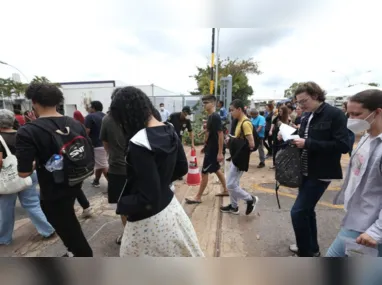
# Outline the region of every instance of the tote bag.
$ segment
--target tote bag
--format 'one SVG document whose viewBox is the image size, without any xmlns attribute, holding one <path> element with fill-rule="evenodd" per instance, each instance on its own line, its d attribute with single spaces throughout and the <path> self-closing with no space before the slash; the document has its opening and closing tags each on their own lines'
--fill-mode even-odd
<svg viewBox="0 0 382 285">
<path fill-rule="evenodd" d="M 17 160 L 16 156 L 11 153 L 5 141 L 0 134 L 0 141 L 4 149 L 7 156 L 3 161 L 2 167 L 0 170 L 0 195 L 13 194 L 19 192 L 28 188 L 32 186 L 32 181 L 31 177 L 23 178 L 18 176 L 17 164 Z"/>
</svg>

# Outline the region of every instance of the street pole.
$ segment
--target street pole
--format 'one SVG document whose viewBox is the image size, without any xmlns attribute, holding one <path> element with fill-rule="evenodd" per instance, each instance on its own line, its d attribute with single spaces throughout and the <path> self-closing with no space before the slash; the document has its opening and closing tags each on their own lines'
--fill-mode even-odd
<svg viewBox="0 0 382 285">
<path fill-rule="evenodd" d="M 213 95 L 214 93 L 214 58 L 215 40 L 215 28 L 213 28 L 212 31 L 212 38 L 211 55 L 211 62 L 210 79 L 210 95 Z"/>
<path fill-rule="evenodd" d="M 216 49 L 216 59 L 215 70 L 216 68 L 215 75 L 215 97 L 217 97 L 218 88 L 218 84 L 219 78 L 218 78 L 219 60 L 219 42 L 220 28 L 218 28 L 217 31 Z M 221 100 L 220 97 L 219 99 Z"/>
<path fill-rule="evenodd" d="M 24 75 L 24 73 L 19 70 L 19 69 L 14 66 L 2 61 L 0 61 L 0 64 L 6 65 L 15 69 L 16 70 L 26 79 L 27 83 L 29 82 L 28 78 Z"/>
</svg>

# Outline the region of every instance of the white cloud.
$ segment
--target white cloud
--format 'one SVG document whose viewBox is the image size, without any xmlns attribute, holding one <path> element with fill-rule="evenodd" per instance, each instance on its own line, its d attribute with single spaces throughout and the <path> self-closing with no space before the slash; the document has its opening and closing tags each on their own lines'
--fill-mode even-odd
<svg viewBox="0 0 382 285">
<path fill-rule="evenodd" d="M 352 84 L 363 82 L 379 81 L 382 74 L 380 52 L 382 48 L 382 41 L 378 40 L 379 12 L 382 6 L 378 1 L 364 0 L 277 1 L 253 1 L 230 8 L 223 3 L 214 4 L 217 9 L 208 20 L 208 15 L 213 7 L 211 2 L 204 10 L 203 1 L 184 1 L 183 5 L 172 6 L 165 2 L 128 2 L 119 0 L 98 2 L 86 0 L 80 1 L 69 0 L 64 2 L 41 0 L 25 1 L 3 3 L 0 25 L 7 28 L 2 30 L 2 42 L 0 46 L 0 59 L 19 68 L 31 79 L 34 75 L 45 76 L 55 81 L 73 81 L 113 79 L 136 85 L 153 83 L 170 90 L 183 93 L 193 90 L 197 84 L 188 76 L 195 73 L 197 66 L 203 66 L 209 62 L 211 35 L 211 29 L 186 27 L 197 24 L 201 25 L 218 18 L 227 20 L 220 25 L 226 26 L 235 21 L 233 11 L 237 10 L 243 17 L 236 16 L 236 21 L 257 29 L 221 29 L 220 54 L 224 56 L 252 57 L 259 61 L 263 76 L 250 76 L 250 81 L 256 93 L 254 97 L 275 94 L 282 95 L 284 90 L 295 81 L 315 80 L 328 90 L 342 87 L 347 84 L 346 76 Z M 0 77 L 10 76 L 14 71 L 8 67 L 0 65 Z M 183 13 L 178 12 L 175 8 L 183 8 Z M 171 22 L 173 28 L 167 28 Z"/>
</svg>

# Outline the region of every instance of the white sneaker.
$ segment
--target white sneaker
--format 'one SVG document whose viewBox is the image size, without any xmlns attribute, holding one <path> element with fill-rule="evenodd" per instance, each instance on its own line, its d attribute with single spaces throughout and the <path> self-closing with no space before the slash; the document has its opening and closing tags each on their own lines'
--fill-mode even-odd
<svg viewBox="0 0 382 285">
<path fill-rule="evenodd" d="M 290 244 L 289 250 L 294 253 L 298 253 L 298 248 L 296 244 L 292 244 L 291 246 Z"/>
<path fill-rule="evenodd" d="M 88 208 L 83 210 L 82 215 L 81 213 L 80 218 L 85 219 L 91 217 L 93 213 L 93 209 L 90 207 Z"/>
</svg>

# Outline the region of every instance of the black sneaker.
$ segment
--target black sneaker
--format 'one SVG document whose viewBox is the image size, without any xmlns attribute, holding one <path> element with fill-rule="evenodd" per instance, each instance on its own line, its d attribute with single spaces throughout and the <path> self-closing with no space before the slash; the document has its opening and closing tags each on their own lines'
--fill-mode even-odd
<svg viewBox="0 0 382 285">
<path fill-rule="evenodd" d="M 250 215 L 255 210 L 257 203 L 259 199 L 257 196 L 252 196 L 253 199 L 252 200 L 247 202 L 247 204 L 246 215 Z"/>
<path fill-rule="evenodd" d="M 229 213 L 237 215 L 239 214 L 239 208 L 237 207 L 238 208 L 233 208 L 231 204 L 230 204 L 226 206 L 222 206 L 220 209 L 221 212 L 225 213 Z"/>
<path fill-rule="evenodd" d="M 100 188 L 100 183 L 95 181 L 93 181 L 92 184 L 92 186 L 96 188 Z"/>
<path fill-rule="evenodd" d="M 265 163 L 261 163 L 256 167 L 259 168 L 264 168 L 265 167 Z"/>
</svg>

